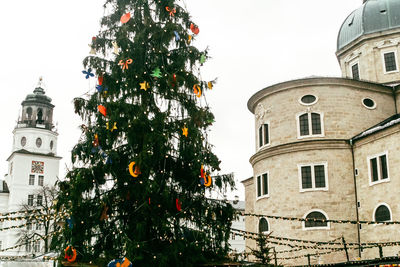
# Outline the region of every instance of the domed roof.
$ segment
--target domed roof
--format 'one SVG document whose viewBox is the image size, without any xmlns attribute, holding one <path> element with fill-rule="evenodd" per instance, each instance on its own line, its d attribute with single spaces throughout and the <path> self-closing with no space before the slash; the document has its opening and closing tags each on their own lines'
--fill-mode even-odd
<svg viewBox="0 0 400 267">
<path fill-rule="evenodd" d="M 387 30 L 400 27 L 400 0 L 367 0 L 362 6 L 351 13 L 343 23 L 338 34 L 337 45 L 337 50 L 339 50 L 351 42 L 363 35 Z"/>
<path fill-rule="evenodd" d="M 38 103 L 45 104 L 50 106 L 54 106 L 51 103 L 52 99 L 49 97 L 45 95 L 45 92 L 43 88 L 39 87 L 38 87 L 34 89 L 33 94 L 28 94 L 25 99 L 22 103 L 22 105 L 29 104 L 33 104 Z"/>
</svg>

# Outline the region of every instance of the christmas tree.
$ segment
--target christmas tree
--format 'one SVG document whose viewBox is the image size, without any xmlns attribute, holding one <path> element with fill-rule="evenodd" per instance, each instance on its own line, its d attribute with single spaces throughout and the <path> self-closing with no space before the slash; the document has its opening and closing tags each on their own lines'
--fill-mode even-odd
<svg viewBox="0 0 400 267">
<path fill-rule="evenodd" d="M 96 86 L 84 97 L 74 99 L 75 111 L 83 119 L 82 136 L 72 152 L 73 169 L 68 172 L 65 181 L 61 183 L 57 207 L 68 211 L 68 218 L 61 235 L 56 238 L 60 252 L 68 247 L 67 258 L 71 260 L 72 247 L 77 251 L 77 262 L 100 262 L 125 257 L 136 266 L 192 266 L 203 262 L 216 260 L 227 254 L 229 233 L 234 211 L 229 203 L 206 198 L 206 190 L 222 192 L 235 186 L 232 175 L 218 175 L 220 161 L 212 151 L 206 132 L 215 119 L 206 102 L 205 95 L 212 89 L 214 81 L 201 80 L 200 67 L 208 58 L 207 51 L 199 51 L 194 45 L 200 29 L 192 20 L 181 1 L 167 0 L 107 0 L 104 6 L 106 15 L 101 19 L 101 31 L 92 39 L 90 56 L 84 59 L 83 77 L 96 82 Z"/>
</svg>

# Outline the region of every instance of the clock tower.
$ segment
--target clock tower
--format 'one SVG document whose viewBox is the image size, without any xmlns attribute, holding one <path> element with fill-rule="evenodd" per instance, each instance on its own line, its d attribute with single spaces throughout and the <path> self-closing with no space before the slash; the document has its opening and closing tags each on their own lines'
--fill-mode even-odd
<svg viewBox="0 0 400 267">
<path fill-rule="evenodd" d="M 21 210 L 23 204 L 34 207 L 44 200 L 42 195 L 38 194 L 42 186 L 54 186 L 59 174 L 59 162 L 61 157 L 57 156 L 57 140 L 58 134 L 53 124 L 53 112 L 54 106 L 51 102 L 51 98 L 46 95 L 40 78 L 39 85 L 35 88 L 32 94 L 28 94 L 22 102 L 22 111 L 20 115 L 16 126 L 13 132 L 13 143 L 11 153 L 7 159 L 8 163 L 8 172 L 5 177 L 5 181 L 0 186 L 0 213 L 9 212 Z M 3 249 L 9 247 L 16 245 L 18 238 L 18 229 L 11 231 L 7 231 L 6 235 L 0 234 L 0 244 Z M 21 247 L 14 250 L 5 251 L 0 255 L 17 255 L 34 253 L 39 254 L 42 249 L 38 246 L 35 248 L 29 248 L 27 252 L 25 247 Z"/>
</svg>

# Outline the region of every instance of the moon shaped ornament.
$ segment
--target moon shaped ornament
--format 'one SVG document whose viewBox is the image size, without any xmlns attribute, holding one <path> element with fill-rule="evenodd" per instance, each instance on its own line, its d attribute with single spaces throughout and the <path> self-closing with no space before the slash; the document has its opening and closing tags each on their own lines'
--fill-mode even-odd
<svg viewBox="0 0 400 267">
<path fill-rule="evenodd" d="M 193 87 L 193 90 L 196 96 L 199 98 L 201 97 L 202 93 L 201 89 L 199 85 L 195 84 Z"/>
<path fill-rule="evenodd" d="M 130 175 L 136 178 L 137 177 L 141 174 L 139 167 L 137 166 L 135 161 L 132 161 L 129 165 L 129 171 Z M 135 166 L 135 168 L 133 171 L 133 167 Z"/>
<path fill-rule="evenodd" d="M 77 255 L 76 248 L 75 250 L 72 246 L 68 246 L 65 250 L 65 260 L 66 258 L 68 262 L 74 262 L 76 259 Z M 72 254 L 69 254 L 68 251 L 71 250 Z"/>
<path fill-rule="evenodd" d="M 204 185 L 204 186 L 209 187 L 210 187 L 212 183 L 212 179 L 210 175 L 209 175 L 205 177 L 204 178 L 204 182 L 205 180 Z"/>
</svg>

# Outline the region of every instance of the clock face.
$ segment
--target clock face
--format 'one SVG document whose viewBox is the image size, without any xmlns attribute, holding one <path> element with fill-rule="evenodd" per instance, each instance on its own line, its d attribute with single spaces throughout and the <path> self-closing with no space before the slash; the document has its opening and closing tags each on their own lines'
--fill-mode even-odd
<svg viewBox="0 0 400 267">
<path fill-rule="evenodd" d="M 44 162 L 36 161 L 32 161 L 31 172 L 32 173 L 36 173 L 43 174 L 44 172 Z"/>
<path fill-rule="evenodd" d="M 41 138 L 37 138 L 36 141 L 36 145 L 39 149 L 41 147 L 42 143 L 42 139 Z"/>
</svg>

